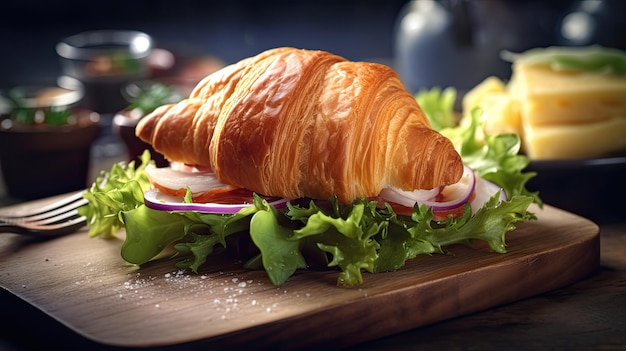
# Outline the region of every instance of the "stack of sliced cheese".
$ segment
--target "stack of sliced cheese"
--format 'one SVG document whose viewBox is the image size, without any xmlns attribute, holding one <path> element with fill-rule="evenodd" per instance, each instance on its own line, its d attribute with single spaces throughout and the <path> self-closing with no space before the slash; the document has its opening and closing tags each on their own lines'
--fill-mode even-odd
<svg viewBox="0 0 626 351">
<path fill-rule="evenodd" d="M 594 46 L 573 48 L 557 47 L 535 49 L 514 57 L 511 80 L 506 84 L 498 78 L 490 77 L 477 86 L 464 97 L 463 109 L 466 116 L 474 107 L 480 107 L 483 111 L 485 134 L 513 132 L 520 136 L 524 153 L 532 160 L 576 159 L 600 157 L 626 150 L 626 52 Z"/>
</svg>

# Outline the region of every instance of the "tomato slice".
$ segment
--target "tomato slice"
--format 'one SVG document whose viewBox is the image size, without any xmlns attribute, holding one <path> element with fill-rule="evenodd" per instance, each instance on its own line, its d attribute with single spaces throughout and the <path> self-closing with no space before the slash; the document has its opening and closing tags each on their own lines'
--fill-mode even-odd
<svg viewBox="0 0 626 351">
<path fill-rule="evenodd" d="M 465 204 L 464 203 L 459 206 L 449 209 L 444 210 L 440 209 L 433 209 L 433 220 L 438 221 L 444 220 L 450 215 L 455 218 L 462 216 L 464 212 L 464 208 Z M 378 201 L 378 206 L 383 207 L 385 202 L 388 203 L 395 213 L 399 215 L 408 216 L 412 215 L 413 208 L 379 198 L 375 198 L 371 200 Z M 475 192 L 470 195 L 470 197 L 467 202 L 471 202 L 476 196 Z"/>
<path fill-rule="evenodd" d="M 249 190 L 228 185 L 227 186 L 212 189 L 208 191 L 192 197 L 193 202 L 200 203 L 208 203 L 231 204 L 240 204 L 244 203 L 251 204 L 253 201 L 253 192 Z"/>
</svg>

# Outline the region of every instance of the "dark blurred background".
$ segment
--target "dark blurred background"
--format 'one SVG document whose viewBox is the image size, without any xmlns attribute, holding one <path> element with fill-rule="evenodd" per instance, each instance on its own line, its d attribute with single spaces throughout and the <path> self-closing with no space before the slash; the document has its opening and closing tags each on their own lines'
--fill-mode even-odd
<svg viewBox="0 0 626 351">
<path fill-rule="evenodd" d="M 157 45 L 189 55 L 213 55 L 228 64 L 272 47 L 283 46 L 327 50 L 353 60 L 380 61 L 394 66 L 408 83 L 409 90 L 415 90 L 421 85 L 431 85 L 438 76 L 440 85 L 471 85 L 488 73 L 505 76 L 510 72 L 508 65 L 500 60 L 496 53 L 503 49 L 522 51 L 534 46 L 599 44 L 626 48 L 626 28 L 622 17 L 626 14 L 626 0 L 591 0 L 583 1 L 561 0 L 542 1 L 494 0 L 443 0 L 434 2 L 446 11 L 445 16 L 428 5 L 429 0 L 380 0 L 256 1 L 234 0 L 224 1 L 206 0 L 110 0 L 105 2 L 69 0 L 50 1 L 40 0 L 4 0 L 0 5 L 2 17 L 0 28 L 0 88 L 60 74 L 61 68 L 54 46 L 63 38 L 82 31 L 98 29 L 127 29 L 143 31 L 151 35 Z M 449 75 L 471 77 L 471 82 L 458 82 L 444 78 L 447 69 Z M 446 51 L 446 45 L 451 45 L 456 51 Z M 408 7 L 408 3 L 422 3 L 418 6 Z"/>
<path fill-rule="evenodd" d="M 158 46 L 185 52 L 191 55 L 214 55 L 228 63 L 234 62 L 272 47 L 283 46 L 328 50 L 351 59 L 389 59 L 392 55 L 394 20 L 407 0 L 290 1 L 192 0 L 128 0 L 88 1 L 66 0 L 53 1 L 35 0 L 4 0 L 0 6 L 0 11 L 5 19 L 0 24 L 0 82 L 4 85 L 29 79 L 59 74 L 61 69 L 54 45 L 63 38 L 81 31 L 97 29 L 129 29 L 143 31 L 151 35 Z"/>
<path fill-rule="evenodd" d="M 88 30 L 117 29 L 142 31 L 152 36 L 156 47 L 175 52 L 177 59 L 210 58 L 228 64 L 273 47 L 285 46 L 326 50 L 353 60 L 364 60 L 385 63 L 397 70 L 409 91 L 414 92 L 421 88 L 454 86 L 462 93 L 492 74 L 506 80 L 510 74 L 510 64 L 501 60 L 499 54 L 502 50 L 521 51 L 539 46 L 562 45 L 578 46 L 595 44 L 626 49 L 626 0 L 439 0 L 305 0 L 301 1 L 271 0 L 250 1 L 238 0 L 119 0 L 95 1 L 63 0 L 2 0 L 0 8 L 0 89 L 22 84 L 52 80 L 62 74 L 60 59 L 55 50 L 56 44 L 64 38 Z M 102 119 L 102 136 L 93 150 L 95 161 L 124 159 L 124 151 L 119 140 L 110 131 L 111 117 L 105 115 Z M 608 172 L 616 174 L 612 164 L 608 170 L 592 166 L 594 179 Z M 108 169 L 105 164 L 97 163 L 95 168 Z M 554 174 L 563 176 L 558 164 Z"/>
</svg>

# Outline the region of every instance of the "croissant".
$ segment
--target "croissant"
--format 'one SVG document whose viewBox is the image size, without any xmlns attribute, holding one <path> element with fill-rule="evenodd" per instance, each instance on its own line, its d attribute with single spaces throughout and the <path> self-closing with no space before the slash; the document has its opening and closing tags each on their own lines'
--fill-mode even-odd
<svg viewBox="0 0 626 351">
<path fill-rule="evenodd" d="M 350 203 L 357 198 L 377 196 L 383 188 L 392 186 L 405 190 L 430 189 L 455 183 L 460 179 L 463 171 L 461 159 L 449 139 L 434 131 L 414 98 L 404 87 L 396 73 L 383 64 L 350 61 L 329 52 L 288 48 L 275 48 L 226 67 L 204 78 L 194 89 L 188 98 L 176 104 L 163 105 L 142 119 L 136 129 L 136 135 L 171 161 L 210 168 L 221 182 L 250 190 L 262 195 L 301 198 L 329 199 L 334 194 L 341 203 Z"/>
</svg>

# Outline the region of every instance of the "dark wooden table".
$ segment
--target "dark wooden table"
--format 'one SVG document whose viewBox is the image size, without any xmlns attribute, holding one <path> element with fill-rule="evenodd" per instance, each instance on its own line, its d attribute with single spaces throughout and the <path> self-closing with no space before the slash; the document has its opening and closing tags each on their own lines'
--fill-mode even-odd
<svg viewBox="0 0 626 351">
<path fill-rule="evenodd" d="M 599 268 L 589 277 L 567 287 L 511 304 L 491 309 L 480 313 L 458 318 L 385 338 L 363 345 L 355 346 L 353 350 L 507 350 L 626 350 L 626 223 L 600 225 L 601 255 L 601 263 Z"/>
<path fill-rule="evenodd" d="M 569 286 L 527 299 L 474 314 L 460 317 L 353 346 L 348 350 L 500 350 L 504 349 L 579 350 L 626 350 L 626 222 L 600 224 L 601 264 L 592 274 Z M 10 351 L 51 349 L 120 350 L 124 349 L 97 344 L 82 337 L 27 303 L 1 289 L 0 294 L 0 350 Z M 198 345 L 189 344 L 155 349 L 160 350 L 195 350 Z"/>
</svg>

